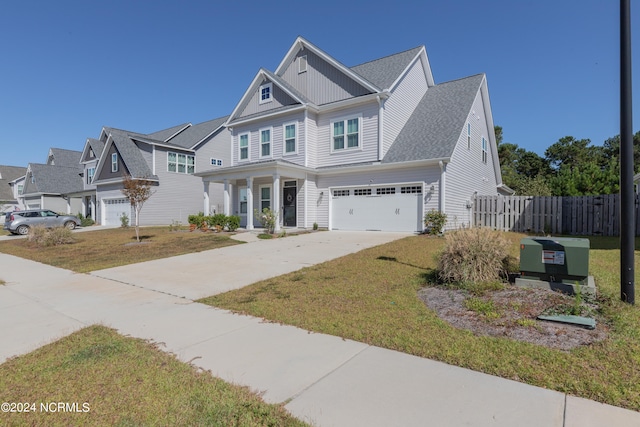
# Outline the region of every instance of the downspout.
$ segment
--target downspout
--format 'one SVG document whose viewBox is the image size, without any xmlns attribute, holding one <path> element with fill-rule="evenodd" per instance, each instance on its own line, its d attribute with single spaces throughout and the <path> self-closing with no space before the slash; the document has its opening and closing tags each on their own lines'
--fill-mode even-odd
<svg viewBox="0 0 640 427">
<path fill-rule="evenodd" d="M 439 161 L 439 165 L 441 170 L 439 188 L 439 212 L 445 213 L 445 204 L 446 174 L 446 165 L 443 161 Z"/>
<path fill-rule="evenodd" d="M 305 167 L 308 167 L 308 152 L 307 137 L 308 131 L 307 127 L 308 123 L 308 108 L 305 108 L 304 113 L 304 153 L 305 151 L 304 157 L 305 155 L 304 163 Z"/>
<path fill-rule="evenodd" d="M 378 122 L 378 161 L 382 161 L 383 155 L 383 129 L 384 107 L 384 99 L 378 94 L 377 99 L 379 105 Z"/>
<path fill-rule="evenodd" d="M 156 175 L 156 146 L 154 145 L 152 145 L 152 174 L 155 175 Z"/>
</svg>

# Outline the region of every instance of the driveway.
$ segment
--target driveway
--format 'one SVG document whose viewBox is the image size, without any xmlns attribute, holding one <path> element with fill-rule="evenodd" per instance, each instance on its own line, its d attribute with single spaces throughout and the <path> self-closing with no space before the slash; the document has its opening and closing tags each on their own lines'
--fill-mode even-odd
<svg viewBox="0 0 640 427">
<path fill-rule="evenodd" d="M 169 258 L 95 271 L 92 275 L 192 300 L 240 288 L 259 281 L 294 271 L 368 248 L 412 235 L 408 233 L 331 231 L 304 234 L 269 240 L 256 240 L 250 243 Z"/>
</svg>

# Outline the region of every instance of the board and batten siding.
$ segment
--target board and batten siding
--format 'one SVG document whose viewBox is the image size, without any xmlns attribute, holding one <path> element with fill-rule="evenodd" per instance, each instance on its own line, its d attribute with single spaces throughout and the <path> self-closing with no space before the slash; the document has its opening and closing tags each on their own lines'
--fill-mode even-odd
<svg viewBox="0 0 640 427">
<path fill-rule="evenodd" d="M 383 133 L 383 149 L 382 158 L 386 154 L 392 144 L 395 140 L 428 89 L 428 86 L 425 75 L 425 66 L 420 57 L 412 66 L 393 91 L 390 97 L 384 102 Z"/>
<path fill-rule="evenodd" d="M 317 167 L 321 167 L 356 163 L 377 161 L 378 149 L 378 103 L 374 101 L 367 104 L 349 108 L 320 115 L 318 119 L 317 144 L 318 153 L 317 156 Z M 359 147 L 354 149 L 345 149 L 336 151 L 332 151 L 333 140 L 332 135 L 331 123 L 335 120 L 351 118 L 357 116 L 361 118 Z"/>
<path fill-rule="evenodd" d="M 364 95 L 371 92 L 365 88 L 343 72 L 319 56 L 307 49 L 301 49 L 293 60 L 282 74 L 282 78 L 298 91 L 305 96 L 312 102 L 317 105 L 322 105 Z M 298 63 L 298 57 L 307 55 L 307 71 L 300 73 Z"/>
<path fill-rule="evenodd" d="M 241 118 L 260 113 L 280 108 L 280 107 L 298 104 L 299 102 L 295 100 L 274 83 L 272 83 L 271 101 L 260 103 L 260 95 L 261 97 L 260 86 L 271 83 L 268 79 L 263 81 L 247 102 L 239 116 Z"/>
<path fill-rule="evenodd" d="M 478 91 L 471 110 L 463 127 L 460 131 L 460 135 L 452 156 L 451 161 L 447 166 L 446 171 L 445 211 L 447 215 L 447 229 L 452 229 L 473 224 L 473 211 L 472 207 L 475 191 L 479 195 L 497 195 L 497 185 L 493 159 L 495 151 L 491 146 L 481 91 Z M 482 162 L 482 140 L 483 136 L 487 142 L 487 163 Z M 467 123 L 471 124 L 471 143 L 469 149 L 467 141 Z"/>
</svg>

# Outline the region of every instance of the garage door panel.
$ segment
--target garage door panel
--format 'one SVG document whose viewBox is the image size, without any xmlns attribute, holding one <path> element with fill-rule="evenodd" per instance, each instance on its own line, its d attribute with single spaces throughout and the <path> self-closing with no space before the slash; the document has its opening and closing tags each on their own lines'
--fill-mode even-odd
<svg viewBox="0 0 640 427">
<path fill-rule="evenodd" d="M 414 232 L 421 230 L 421 216 L 422 194 L 393 194 L 392 195 L 370 196 L 345 196 L 332 198 L 332 229 L 355 230 L 408 231 Z"/>
<path fill-rule="evenodd" d="M 131 220 L 131 207 L 130 203 L 128 199 L 109 199 L 104 201 L 103 199 L 105 216 L 104 225 L 119 225 L 121 222 L 120 217 L 121 219 L 122 214 L 126 214 Z"/>
</svg>

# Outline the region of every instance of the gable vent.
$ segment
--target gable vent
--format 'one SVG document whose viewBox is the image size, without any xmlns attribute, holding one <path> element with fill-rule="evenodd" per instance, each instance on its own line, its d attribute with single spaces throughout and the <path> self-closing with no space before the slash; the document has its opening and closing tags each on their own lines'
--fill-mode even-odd
<svg viewBox="0 0 640 427">
<path fill-rule="evenodd" d="M 302 73 L 307 71 L 307 57 L 305 54 L 304 56 L 300 56 L 298 59 L 299 73 Z"/>
</svg>

